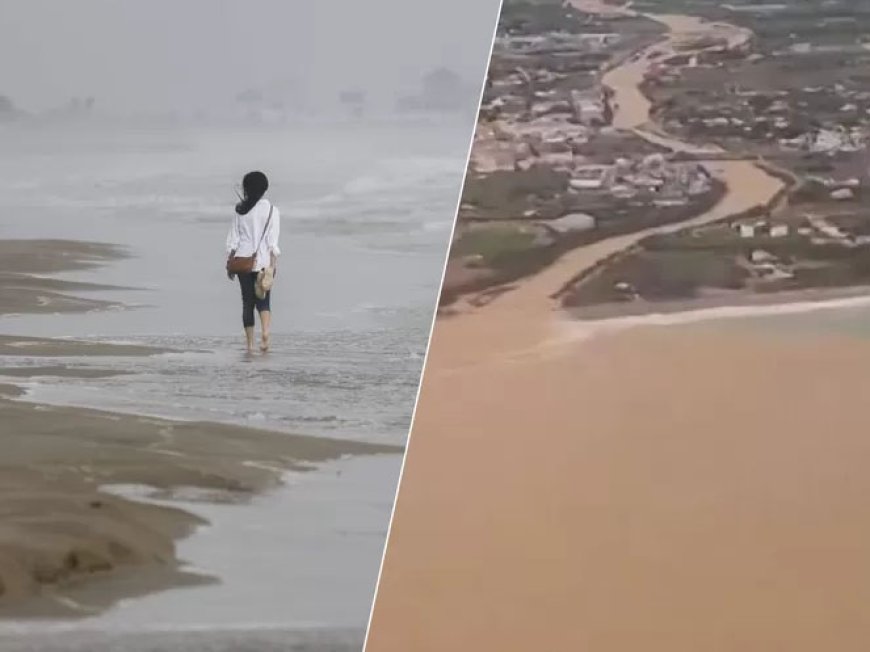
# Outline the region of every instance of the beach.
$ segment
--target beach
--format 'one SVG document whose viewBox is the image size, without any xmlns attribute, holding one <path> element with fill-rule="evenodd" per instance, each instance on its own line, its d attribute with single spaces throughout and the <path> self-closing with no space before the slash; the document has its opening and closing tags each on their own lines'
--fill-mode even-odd
<svg viewBox="0 0 870 652">
<path fill-rule="evenodd" d="M 298 437 L 217 424 L 172 421 L 69 407 L 53 407 L 19 401 L 26 392 L 13 384 L 1 386 L 0 406 L 3 416 L 2 437 L 7 450 L 0 476 L 3 488 L 0 569 L 0 613 L 8 616 L 91 616 L 110 607 L 119 599 L 172 586 L 211 582 L 213 578 L 184 570 L 175 555 L 175 544 L 205 522 L 192 513 L 168 506 L 154 506 L 112 494 L 111 486 L 148 486 L 153 495 L 172 496 L 174 492 L 196 490 L 216 501 L 239 501 L 280 485 L 284 472 L 309 469 L 325 461 L 351 455 L 399 452 L 402 448 L 309 437 Z M 93 310 L 95 304 L 57 293 L 39 303 L 43 292 L 53 292 L 58 284 L 39 275 L 107 263 L 109 249 L 95 244 L 57 241 L 7 241 L 1 245 L 14 254 L 2 258 L 3 294 L 7 299 L 0 311 L 37 312 L 53 301 L 63 310 Z M 168 351 L 138 346 L 89 343 L 54 339 L 5 336 L 0 339 L 0 354 L 7 358 L 88 359 L 158 356 Z M 43 375 L 66 379 L 112 377 L 111 371 L 70 366 L 11 367 L 4 375 L 25 378 Z M 130 574 L 129 582 L 116 582 L 109 591 L 89 591 L 87 600 L 76 599 L 84 580 L 119 571 Z"/>
<path fill-rule="evenodd" d="M 51 649 L 67 642 L 92 650 L 123 634 L 131 649 L 184 645 L 183 649 L 235 649 L 233 645 L 289 646 L 313 640 L 324 650 L 359 644 L 373 591 L 424 349 L 443 252 L 467 146 L 467 124 L 328 126 L 316 133 L 260 128 L 239 133 L 179 127 L 155 132 L 118 127 L 8 131 L 10 149 L 1 154 L 0 211 L 18 218 L 3 221 L 0 239 L 0 405 L 3 439 L 11 452 L 0 476 L 9 491 L 4 501 L 0 648 Z M 242 349 L 239 291 L 223 274 L 223 242 L 231 213 L 237 171 L 225 151 L 266 152 L 284 222 L 284 260 L 275 286 L 273 352 L 248 359 Z M 278 142 L 307 147 L 307 141 L 342 143 L 344 154 L 340 166 L 331 154 L 299 163 Z"/>
<path fill-rule="evenodd" d="M 76 339 L 94 343 L 117 342 L 174 351 L 166 356 L 100 360 L 99 368 L 126 372 L 125 382 L 57 382 L 47 376 L 26 384 L 30 397 L 41 402 L 202 421 L 214 421 L 277 431 L 402 445 L 406 433 L 431 320 L 431 298 L 436 292 L 467 149 L 469 124 L 466 119 L 435 125 L 339 125 L 241 130 L 179 127 L 163 130 L 84 126 L 78 133 L 58 126 L 7 133 L 9 148 L 0 159 L 0 211 L 15 217 L 0 224 L 1 239 L 85 241 L 110 244 L 112 264 L 50 275 L 54 282 L 113 287 L 67 291 L 74 298 L 114 304 L 97 311 L 6 315 L 0 321 L 0 334 Z M 240 304 L 238 284 L 227 281 L 223 268 L 224 241 L 241 162 L 255 160 L 273 173 L 274 198 L 281 211 L 285 248 L 274 289 L 273 355 L 249 360 L 239 354 Z M 313 153 L 308 159 L 286 155 L 298 149 Z M 264 392 L 256 382 L 268 378 Z M 336 162 L 333 147 L 344 153 Z"/>
<path fill-rule="evenodd" d="M 870 342 L 859 334 L 795 331 L 750 322 L 737 329 L 717 311 L 580 321 L 561 311 L 557 296 L 571 278 L 650 235 L 686 227 L 685 223 L 604 241 L 569 252 L 545 270 L 492 294 L 467 297 L 436 321 L 368 640 L 369 652 L 457 649 L 505 650 L 556 649 L 683 651 L 863 649 L 870 632 L 866 603 L 870 532 L 864 523 L 866 481 L 862 466 L 868 448 L 859 406 L 870 385 Z M 729 190 L 711 211 L 690 220 L 693 225 L 716 221 L 775 201 L 784 183 L 749 161 L 710 163 Z M 637 90 L 644 65 L 630 62 L 605 77 L 621 101 L 615 123 L 685 152 L 706 149 L 649 131 L 649 105 Z M 721 29 L 689 18 L 657 17 L 669 27 L 671 44 L 693 32 Z M 733 317 L 791 311 L 787 306 L 731 307 Z M 603 3 L 583 2 L 584 10 L 603 10 Z"/>
<path fill-rule="evenodd" d="M 140 632 L 67 634 L 62 637 L 35 634 L 26 640 L 8 641 L 0 637 L 0 642 L 8 652 L 111 652 L 122 649 L 128 652 L 283 652 L 290 650 L 297 652 L 357 652 L 361 649 L 363 633 L 358 631 L 261 629 L 256 631 L 216 631 L 144 633 Z"/>
</svg>

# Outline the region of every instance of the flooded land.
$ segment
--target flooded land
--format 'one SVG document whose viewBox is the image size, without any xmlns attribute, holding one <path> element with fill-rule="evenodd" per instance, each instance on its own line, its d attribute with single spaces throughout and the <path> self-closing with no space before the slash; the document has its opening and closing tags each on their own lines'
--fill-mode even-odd
<svg viewBox="0 0 870 652">
<path fill-rule="evenodd" d="M 868 310 L 850 313 L 850 328 L 836 326 L 848 303 L 865 302 L 862 230 L 870 220 L 862 194 L 868 182 L 860 85 L 830 71 L 806 79 L 830 47 L 861 47 L 867 2 L 782 3 L 576 0 L 570 4 L 506 2 L 437 322 L 435 326 L 368 642 L 368 652 L 457 649 L 579 649 L 668 652 L 863 649 L 870 637 L 866 604 L 870 532 L 867 527 L 866 428 L 860 397 L 870 389 Z M 819 113 L 819 124 L 801 125 L 808 93 L 838 109 Z M 744 78 L 747 67 L 769 65 L 766 82 Z M 751 106 L 785 105 L 783 114 Z M 776 126 L 782 116 L 793 125 L 791 131 Z M 808 310 L 829 308 L 825 320 Z M 790 94 L 789 83 L 811 89 Z"/>
</svg>

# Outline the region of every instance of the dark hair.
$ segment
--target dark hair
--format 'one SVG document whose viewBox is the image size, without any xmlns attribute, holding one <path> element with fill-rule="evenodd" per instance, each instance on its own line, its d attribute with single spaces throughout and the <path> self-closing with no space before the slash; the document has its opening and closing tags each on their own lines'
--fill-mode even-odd
<svg viewBox="0 0 870 652">
<path fill-rule="evenodd" d="M 244 197 L 236 206 L 236 212 L 241 215 L 247 214 L 265 194 L 269 186 L 268 180 L 265 174 L 259 171 L 253 171 L 245 175 L 243 179 L 242 186 L 244 193 Z"/>
</svg>

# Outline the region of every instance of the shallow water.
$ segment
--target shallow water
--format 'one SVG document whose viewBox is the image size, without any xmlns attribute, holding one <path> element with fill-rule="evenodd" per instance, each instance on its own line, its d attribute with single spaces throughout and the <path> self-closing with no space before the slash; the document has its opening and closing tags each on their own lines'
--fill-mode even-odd
<svg viewBox="0 0 870 652">
<path fill-rule="evenodd" d="M 179 351 L 150 358 L 101 358 L 66 360 L 0 358 L 3 366 L 41 366 L 62 363 L 127 371 L 129 375 L 106 379 L 40 379 L 24 381 L 33 400 L 181 418 L 229 422 L 282 431 L 402 444 L 406 437 L 465 164 L 471 123 L 440 125 L 232 132 L 135 131 L 2 133 L 0 153 L 0 238 L 71 238 L 128 245 L 132 258 L 64 278 L 138 287 L 136 291 L 100 292 L 98 297 L 124 302 L 127 309 L 78 315 L 0 317 L 0 333 L 144 343 Z M 301 475 L 289 475 L 289 485 L 248 505 L 183 504 L 213 523 L 180 544 L 178 553 L 196 569 L 220 579 L 218 584 L 169 591 L 126 602 L 97 618 L 74 622 L 2 624 L 0 648 L 14 650 L 50 649 L 213 650 L 358 649 L 369 612 L 401 461 L 394 456 L 344 460 Z M 241 349 L 239 289 L 223 276 L 224 240 L 232 213 L 234 183 L 250 168 L 263 168 L 271 176 L 274 200 L 282 212 L 282 258 L 273 296 L 274 320 L 273 351 L 248 358 Z M 327 637 L 310 643 L 305 630 L 325 626 Z"/>
<path fill-rule="evenodd" d="M 266 629 L 259 628 L 254 630 L 235 630 L 223 631 L 214 629 L 189 631 L 107 633 L 103 632 L 88 632 L 72 634 L 41 634 L 25 638 L 0 636 L 3 652 L 304 652 L 308 651 L 327 652 L 358 652 L 363 645 L 364 631 L 354 631 Z"/>
<path fill-rule="evenodd" d="M 27 316 L 0 318 L 0 332 L 132 341 L 181 349 L 185 353 L 141 361 L 110 361 L 113 367 L 133 370 L 135 375 L 103 382 L 42 379 L 31 387 L 35 399 L 193 418 L 207 418 L 291 431 L 402 442 L 406 433 L 461 182 L 471 124 L 351 126 L 249 131 L 180 131 L 4 132 L 0 160 L 0 238 L 71 238 L 118 243 L 129 247 L 132 257 L 102 269 L 65 275 L 69 278 L 137 287 L 145 290 L 99 293 L 101 298 L 119 300 L 136 308 L 58 318 Z M 223 275 L 223 245 L 234 202 L 233 186 L 249 168 L 262 168 L 271 176 L 271 195 L 282 212 L 282 256 L 273 296 L 275 344 L 271 355 L 247 360 L 241 356 L 240 290 Z M 45 363 L 23 359 L 15 364 Z"/>
<path fill-rule="evenodd" d="M 291 474 L 284 488 L 256 498 L 251 504 L 217 504 L 175 501 L 170 504 L 198 513 L 212 523 L 179 544 L 179 556 L 190 564 L 189 569 L 220 578 L 220 583 L 174 590 L 126 601 L 103 615 L 75 622 L 57 621 L 7 623 L 0 627 L 0 650 L 5 636 L 26 638 L 36 633 L 58 636 L 72 632 L 103 632 L 107 634 L 173 632 L 177 634 L 219 630 L 232 634 L 261 630 L 364 630 L 375 587 L 400 459 L 399 455 L 342 460 L 326 465 L 316 472 Z M 124 495 L 142 495 L 134 488 L 119 488 Z M 100 592 L 99 583 L 92 590 Z"/>
<path fill-rule="evenodd" d="M 860 306 L 851 306 L 847 305 L 803 312 L 791 315 L 775 315 L 741 320 L 739 326 L 745 328 L 749 327 L 775 331 L 784 334 L 834 335 L 863 338 L 870 337 L 870 309 L 866 305 Z"/>
<path fill-rule="evenodd" d="M 399 324 L 361 331 L 303 332 L 278 334 L 273 337 L 274 350 L 268 355 L 247 356 L 230 338 L 179 335 L 126 338 L 149 344 L 179 347 L 187 351 L 149 358 L 108 358 L 76 360 L 76 367 L 119 370 L 133 374 L 97 380 L 52 382 L 51 378 L 14 381 L 28 389 L 28 399 L 45 403 L 70 404 L 138 414 L 221 422 L 274 430 L 396 444 L 403 444 L 421 365 L 422 348 L 408 324 Z M 39 359 L 24 359 L 18 363 L 39 365 Z M 426 328 L 420 319 L 419 333 Z"/>
</svg>

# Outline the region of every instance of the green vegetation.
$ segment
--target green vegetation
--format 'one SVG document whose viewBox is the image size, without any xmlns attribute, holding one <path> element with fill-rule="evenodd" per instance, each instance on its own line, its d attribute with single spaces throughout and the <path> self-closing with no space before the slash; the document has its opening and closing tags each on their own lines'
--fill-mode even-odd
<svg viewBox="0 0 870 652">
<path fill-rule="evenodd" d="M 635 248 L 573 283 L 564 300 L 567 307 L 586 307 L 629 300 L 633 292 L 646 301 L 684 300 L 696 298 L 706 290 L 727 290 L 761 293 L 795 290 L 862 286 L 870 284 L 870 249 L 867 245 L 849 246 L 833 241 L 819 243 L 809 237 L 797 234 L 780 238 L 765 236 L 743 239 L 723 223 L 718 225 L 647 238 Z M 765 278 L 751 273 L 748 261 L 759 250 L 790 272 L 782 277 Z M 865 212 L 837 216 L 829 220 L 854 235 L 870 232 L 870 220 Z"/>
<path fill-rule="evenodd" d="M 547 166 L 537 166 L 525 171 L 498 171 L 485 176 L 471 176 L 467 179 L 463 194 L 462 203 L 474 206 L 476 213 L 484 215 L 490 214 L 501 219 L 522 218 L 527 210 L 539 207 L 542 203 L 555 201 L 568 190 L 569 177 L 567 173 L 557 172 Z"/>
<path fill-rule="evenodd" d="M 527 35 L 535 35 L 548 32 L 563 31 L 574 33 L 580 33 L 589 29 L 590 21 L 588 16 L 572 7 L 566 7 L 559 0 L 545 0 L 529 1 L 515 0 L 504 3 L 500 17 L 498 30 L 500 34 Z"/>
<path fill-rule="evenodd" d="M 505 0 L 503 7 L 503 14 L 505 10 L 511 10 L 529 5 L 537 7 L 544 6 L 556 6 L 560 7 L 564 5 L 564 0 Z"/>
<path fill-rule="evenodd" d="M 463 257 L 472 255 L 480 257 L 480 263 L 488 267 L 497 268 L 506 260 L 512 257 L 519 252 L 526 251 L 534 246 L 536 238 L 535 234 L 529 228 L 516 224 L 500 224 L 482 228 L 472 229 L 463 234 L 454 244 L 451 250 L 451 256 Z"/>
<path fill-rule="evenodd" d="M 770 2 L 749 0 L 731 0 L 725 3 L 718 0 L 636 0 L 633 6 L 637 11 L 655 13 L 679 13 L 732 22 L 752 29 L 758 39 L 768 47 L 780 47 L 803 41 L 811 41 L 817 44 L 840 44 L 866 40 L 870 34 L 870 2 L 866 0 L 827 0 L 821 9 L 819 0 L 770 0 Z M 784 9 L 771 9 L 769 5 L 787 5 Z"/>
</svg>

